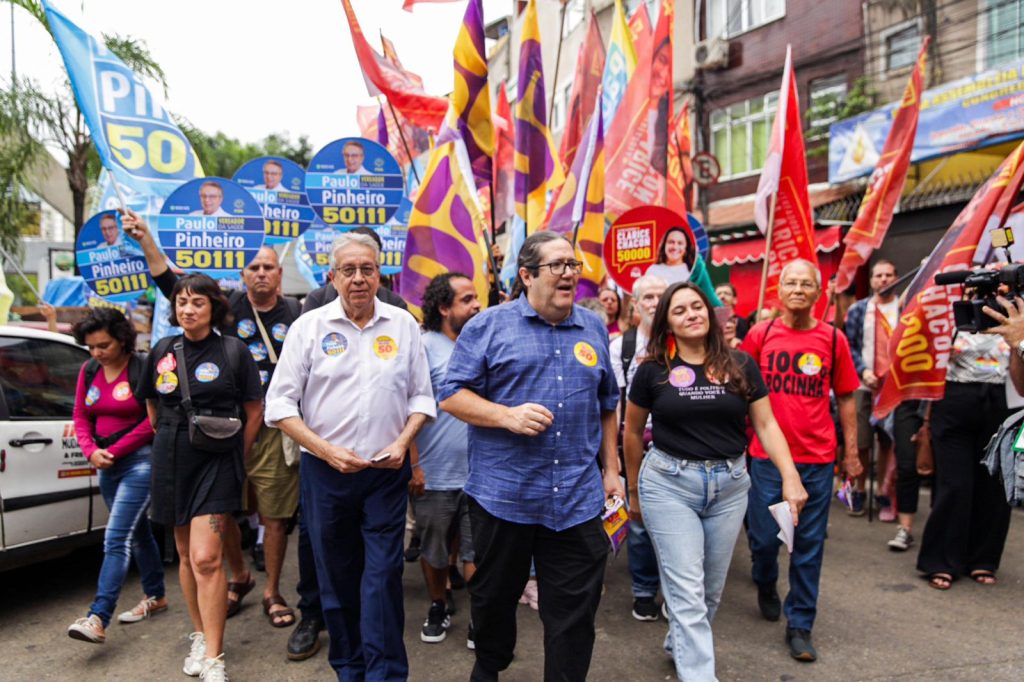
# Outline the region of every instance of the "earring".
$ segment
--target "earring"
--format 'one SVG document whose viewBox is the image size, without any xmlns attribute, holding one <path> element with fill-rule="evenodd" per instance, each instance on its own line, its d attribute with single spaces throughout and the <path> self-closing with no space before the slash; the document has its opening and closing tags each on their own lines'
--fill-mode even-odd
<svg viewBox="0 0 1024 682">
<path fill-rule="evenodd" d="M 670 360 L 675 358 L 677 353 L 676 340 L 674 334 L 670 334 L 667 340 L 666 344 L 666 348 L 668 356 Z"/>
</svg>

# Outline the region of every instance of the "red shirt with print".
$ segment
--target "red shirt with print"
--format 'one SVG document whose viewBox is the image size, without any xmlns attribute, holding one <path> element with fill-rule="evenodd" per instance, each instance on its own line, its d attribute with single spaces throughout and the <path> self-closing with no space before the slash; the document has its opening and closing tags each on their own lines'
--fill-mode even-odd
<svg viewBox="0 0 1024 682">
<path fill-rule="evenodd" d="M 794 330 L 777 319 L 759 323 L 748 332 L 740 347 L 756 360 L 765 380 L 773 412 L 788 443 L 794 462 L 820 464 L 834 461 L 837 444 L 835 428 L 829 409 L 829 393 L 831 388 L 840 396 L 853 392 L 860 384 L 846 337 L 829 324 L 819 321 L 812 330 Z M 767 455 L 756 436 L 751 441 L 750 453 L 753 457 L 766 459 Z"/>
</svg>

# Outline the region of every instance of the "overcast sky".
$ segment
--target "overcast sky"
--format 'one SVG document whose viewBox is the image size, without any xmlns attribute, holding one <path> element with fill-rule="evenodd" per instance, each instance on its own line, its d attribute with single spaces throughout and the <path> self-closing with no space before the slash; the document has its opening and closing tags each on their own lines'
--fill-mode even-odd
<svg viewBox="0 0 1024 682">
<path fill-rule="evenodd" d="M 54 4 L 89 33 L 119 33 L 144 40 L 165 71 L 169 87 L 168 108 L 209 133 L 219 130 L 245 141 L 257 141 L 272 132 L 288 132 L 293 139 L 307 133 L 316 149 L 336 138 L 356 134 L 355 105 L 371 103 L 362 78 L 340 0 L 304 0 L 289 2 L 261 0 L 55 0 Z M 377 37 L 380 30 L 394 42 L 405 67 L 422 75 L 428 92 L 442 96 L 452 88 L 452 50 L 466 2 L 417 5 L 411 14 L 402 10 L 402 0 L 351 0 L 362 28 L 379 52 Z M 57 88 L 64 77 L 62 60 L 50 36 L 22 9 L 14 9 L 14 35 L 16 63 L 19 76 L 30 75 L 46 87 Z M 0 71 L 6 80 L 11 68 L 11 12 L 6 3 L 0 6 Z M 486 22 L 512 12 L 513 0 L 484 0 Z"/>
</svg>

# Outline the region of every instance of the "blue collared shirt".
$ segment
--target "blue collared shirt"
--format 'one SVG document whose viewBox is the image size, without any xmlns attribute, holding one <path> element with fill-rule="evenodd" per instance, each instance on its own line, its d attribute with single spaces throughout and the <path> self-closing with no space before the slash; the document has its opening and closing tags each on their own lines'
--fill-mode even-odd
<svg viewBox="0 0 1024 682">
<path fill-rule="evenodd" d="M 618 390 L 609 354 L 607 329 L 595 314 L 575 305 L 570 316 L 555 326 L 543 320 L 523 296 L 511 303 L 492 307 L 471 319 L 459 334 L 439 397 L 442 401 L 465 388 L 492 402 L 512 407 L 529 402 L 543 405 L 555 416 L 551 427 L 537 436 L 521 436 L 502 429 L 469 426 L 469 476 L 464 490 L 492 515 L 514 523 L 537 524 L 559 531 L 595 518 L 602 510 L 605 495 L 597 460 L 602 441 L 601 412 L 616 409 Z"/>
</svg>

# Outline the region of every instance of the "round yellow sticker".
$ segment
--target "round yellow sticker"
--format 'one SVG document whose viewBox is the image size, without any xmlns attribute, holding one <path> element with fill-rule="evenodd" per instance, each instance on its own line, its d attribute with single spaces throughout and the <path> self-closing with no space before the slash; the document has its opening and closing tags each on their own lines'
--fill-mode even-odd
<svg viewBox="0 0 1024 682">
<path fill-rule="evenodd" d="M 156 390 L 160 393 L 166 395 L 174 392 L 179 383 L 176 373 L 172 372 L 167 372 L 160 374 L 156 382 Z"/>
<path fill-rule="evenodd" d="M 398 345 L 395 340 L 388 336 L 380 336 L 375 339 L 373 349 L 375 354 L 380 358 L 386 360 L 391 360 L 397 355 L 398 349 Z"/>
<path fill-rule="evenodd" d="M 598 360 L 598 356 L 594 348 L 586 342 L 581 341 L 574 345 L 574 355 L 579 362 L 585 366 L 590 367 L 596 366 Z"/>
</svg>

